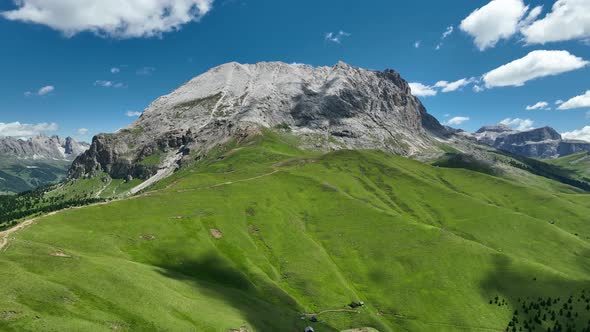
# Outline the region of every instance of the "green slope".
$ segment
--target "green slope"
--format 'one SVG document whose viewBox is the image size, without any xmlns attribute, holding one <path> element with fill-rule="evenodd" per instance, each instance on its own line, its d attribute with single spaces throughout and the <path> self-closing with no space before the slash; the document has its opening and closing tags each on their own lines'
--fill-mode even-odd
<svg viewBox="0 0 590 332">
<path fill-rule="evenodd" d="M 121 330 L 226 331 L 244 326 L 254 331 L 301 331 L 310 323 L 319 331 L 337 331 L 367 326 L 382 331 L 499 331 L 506 328 L 517 309 L 519 325 L 534 319 L 542 309 L 521 309 L 524 302 L 530 305 L 548 297 L 561 299 L 551 306 L 557 309 L 573 295 L 572 318 L 557 316 L 562 325 L 575 324 L 580 331 L 590 318 L 580 294 L 590 281 L 590 196 L 585 194 L 555 193 L 474 171 L 436 167 L 375 151 L 339 151 L 323 155 L 297 150 L 284 138 L 270 133 L 229 147 L 187 166 L 139 197 L 63 212 L 37 220 L 35 224 L 12 235 L 7 247 L 0 249 L 0 330 L 29 331 L 68 330 Z M 355 312 L 341 311 L 350 301 L 362 301 L 367 304 Z M 318 324 L 302 320 L 303 313 L 318 313 Z M 552 323 L 548 317 L 536 330 L 545 331 Z"/>
<path fill-rule="evenodd" d="M 31 161 L 22 160 L 18 161 L 4 160 L 0 160 L 0 194 L 5 193 L 17 193 L 32 190 L 38 187 L 61 182 L 65 177 L 71 162 L 63 161 Z"/>
<path fill-rule="evenodd" d="M 585 178 L 586 182 L 590 182 L 590 152 L 582 152 L 580 153 L 574 154 L 556 159 L 550 160 L 548 162 L 554 165 L 556 165 L 569 171 L 581 178 Z"/>
</svg>

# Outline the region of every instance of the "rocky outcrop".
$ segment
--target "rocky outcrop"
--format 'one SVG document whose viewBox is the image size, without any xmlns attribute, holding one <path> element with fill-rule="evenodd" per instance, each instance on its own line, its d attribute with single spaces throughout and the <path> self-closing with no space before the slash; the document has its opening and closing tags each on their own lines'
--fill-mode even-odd
<svg viewBox="0 0 590 332">
<path fill-rule="evenodd" d="M 259 132 L 259 128 L 286 128 L 299 137 L 302 146 L 324 149 L 379 149 L 403 155 L 409 155 L 436 148 L 435 137 L 449 133 L 434 117 L 430 116 L 419 100 L 412 95 L 408 83 L 394 70 L 376 71 L 353 67 L 341 62 L 332 67 L 319 67 L 272 62 L 247 65 L 230 63 L 215 68 L 193 79 L 171 93 L 154 101 L 137 121 L 125 129 L 114 134 L 96 136 L 89 150 L 75 161 L 70 171 L 72 177 L 91 176 L 103 170 L 115 177 L 131 176 L 144 178 L 155 173 L 159 166 L 143 162 L 147 157 L 179 149 L 202 152 L 233 137 L 243 137 Z"/>
<path fill-rule="evenodd" d="M 503 125 L 483 127 L 473 135 L 478 141 L 509 152 L 526 157 L 547 159 L 560 157 L 583 151 L 590 151 L 590 142 L 570 140 L 563 140 L 561 135 L 557 131 L 550 127 L 539 128 L 526 131 L 517 131 Z"/>
<path fill-rule="evenodd" d="M 64 160 L 71 161 L 89 148 L 89 144 L 82 142 L 78 142 L 70 137 L 63 139 L 57 136 L 48 136 L 41 135 L 26 139 L 11 137 L 0 137 L 0 159 L 7 160 Z"/>
</svg>

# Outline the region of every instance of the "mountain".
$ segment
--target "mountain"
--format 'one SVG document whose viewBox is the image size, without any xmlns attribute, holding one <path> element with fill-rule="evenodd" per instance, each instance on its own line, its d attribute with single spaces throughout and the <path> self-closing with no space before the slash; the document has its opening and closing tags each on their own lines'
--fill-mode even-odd
<svg viewBox="0 0 590 332">
<path fill-rule="evenodd" d="M 569 155 L 560 158 L 549 160 L 548 163 L 558 166 L 564 169 L 569 171 L 578 177 L 590 182 L 590 151 L 581 152 Z"/>
<path fill-rule="evenodd" d="M 260 134 L 217 146 L 208 155 L 183 165 L 179 170 L 136 197 L 59 212 L 39 219 L 25 228 L 0 237 L 0 330 L 63 331 L 283 331 L 302 332 L 308 325 L 319 331 L 384 331 L 537 331 L 558 330 L 585 331 L 590 315 L 586 308 L 590 278 L 590 195 L 537 176 L 539 187 L 464 169 L 438 167 L 375 150 L 343 150 L 328 152 L 298 149 L 298 136 L 283 130 L 262 130 Z M 105 188 L 98 177 L 76 180 L 55 190 L 54 197 L 94 187 Z M 362 301 L 366 305 L 352 309 L 349 304 Z"/>
<path fill-rule="evenodd" d="M 523 131 L 514 130 L 504 125 L 498 125 L 494 126 L 484 126 L 472 135 L 480 142 L 521 156 L 533 158 L 551 159 L 569 155 L 584 151 L 590 151 L 590 142 L 564 139 L 557 131 L 550 127 L 546 127 Z"/>
<path fill-rule="evenodd" d="M 62 180 L 67 173 L 72 161 L 90 146 L 86 143 L 77 141 L 70 137 L 63 139 L 57 136 L 49 136 L 41 135 L 26 139 L 11 137 L 0 137 L 0 192 L 14 193 L 29 190 L 33 188 Z"/>
<path fill-rule="evenodd" d="M 259 132 L 261 127 L 288 130 L 301 139 L 302 147 L 326 151 L 338 149 L 379 149 L 405 156 L 437 149 L 436 138 L 446 134 L 447 130 L 433 117 L 427 113 L 420 101 L 412 95 L 408 83 L 394 70 L 374 71 L 353 67 L 341 62 L 332 67 L 316 67 L 275 62 L 246 65 L 235 63 L 221 65 L 193 79 L 171 93 L 158 99 L 147 108 L 139 119 L 127 128 L 113 134 L 102 134 L 95 137 L 88 151 L 75 160 L 69 174 L 73 179 L 107 172 L 113 178 L 147 178 L 156 173 L 159 165 L 174 157 L 173 153 L 181 149 L 184 155 L 205 153 L 214 146 L 232 139 L 240 140 Z"/>
</svg>

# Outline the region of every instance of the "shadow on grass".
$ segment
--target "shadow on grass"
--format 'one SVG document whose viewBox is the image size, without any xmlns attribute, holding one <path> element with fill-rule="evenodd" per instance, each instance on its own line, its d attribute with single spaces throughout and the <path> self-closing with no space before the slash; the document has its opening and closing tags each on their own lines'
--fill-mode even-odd
<svg viewBox="0 0 590 332">
<path fill-rule="evenodd" d="M 224 258 L 214 254 L 209 254 L 197 260 L 184 261 L 180 264 L 174 264 L 164 260 L 158 266 L 162 269 L 161 273 L 165 276 L 195 286 L 208 297 L 219 299 L 242 312 L 246 318 L 248 324 L 256 331 L 303 331 L 305 326 L 312 325 L 320 327 L 322 331 L 335 331 L 331 327 L 315 324 L 300 319 L 302 310 L 295 300 L 282 290 L 272 283 L 262 281 L 258 277 L 256 285 L 240 270 Z M 216 317 L 211 317 L 211 321 L 216 321 Z"/>
<path fill-rule="evenodd" d="M 512 260 L 505 256 L 497 256 L 494 271 L 481 283 L 482 295 L 488 296 L 489 305 L 495 310 L 503 310 L 510 317 L 501 328 L 508 331 L 590 331 L 590 277 L 586 280 L 578 280 L 568 279 L 566 275 L 544 271 L 535 267 L 514 264 Z M 581 262 L 582 266 L 587 266 L 589 254 L 585 253 Z"/>
</svg>

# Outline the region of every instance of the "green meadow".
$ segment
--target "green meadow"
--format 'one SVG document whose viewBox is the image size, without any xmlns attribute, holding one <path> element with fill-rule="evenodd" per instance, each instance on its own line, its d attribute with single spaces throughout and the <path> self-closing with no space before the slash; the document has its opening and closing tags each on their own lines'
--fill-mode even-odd
<svg viewBox="0 0 590 332">
<path fill-rule="evenodd" d="M 72 209 L 38 219 L 34 224 L 10 235 L 8 243 L 0 252 L 0 331 L 231 331 L 301 331 L 310 324 L 317 331 L 340 331 L 368 326 L 379 331 L 500 331 L 507 330 L 553 331 L 556 324 L 580 332 L 589 324 L 590 312 L 585 294 L 590 295 L 590 196 L 579 190 L 540 177 L 538 187 L 467 169 L 438 167 L 377 151 L 341 151 L 326 153 L 299 150 L 286 136 L 269 133 L 213 150 L 207 158 L 193 162 L 138 196 L 82 208 Z M 132 186 L 116 181 L 99 184 L 117 195 Z M 352 309 L 346 305 L 363 300 L 364 306 Z M 319 322 L 308 321 L 314 315 Z"/>
</svg>

